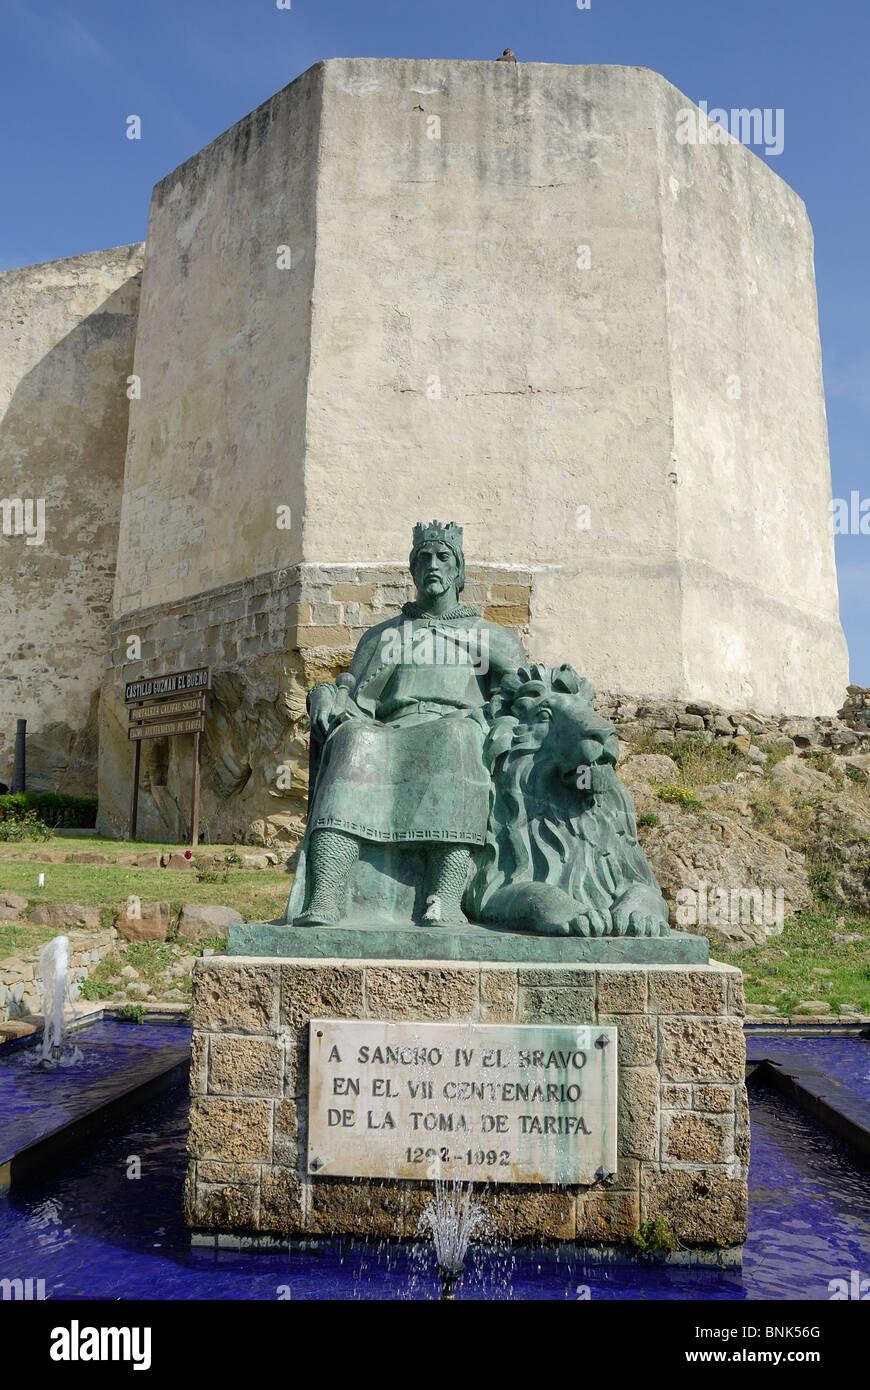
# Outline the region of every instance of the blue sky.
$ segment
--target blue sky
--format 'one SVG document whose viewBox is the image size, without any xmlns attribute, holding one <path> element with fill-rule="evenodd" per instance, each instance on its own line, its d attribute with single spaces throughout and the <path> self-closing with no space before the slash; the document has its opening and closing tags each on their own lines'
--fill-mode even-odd
<svg viewBox="0 0 870 1390">
<path fill-rule="evenodd" d="M 733 0 L 719 5 L 693 0 L 593 0 L 586 11 L 569 0 L 295 0 L 284 10 L 270 0 L 4 0 L 0 85 L 0 189 L 0 270 L 144 239 L 151 188 L 156 181 L 313 63 L 333 56 L 495 57 L 508 45 L 525 61 L 629 64 L 654 68 L 694 100 L 713 106 L 784 109 L 784 151 L 768 161 L 804 198 L 813 221 L 834 495 L 870 497 L 867 444 L 870 403 L 870 306 L 868 262 L 870 203 L 865 109 L 870 55 L 870 8 L 864 0 Z M 851 652 L 851 680 L 870 686 L 870 535 L 836 538 L 841 612 Z M 143 118 L 142 140 L 125 138 L 125 118 L 134 112 Z"/>
</svg>

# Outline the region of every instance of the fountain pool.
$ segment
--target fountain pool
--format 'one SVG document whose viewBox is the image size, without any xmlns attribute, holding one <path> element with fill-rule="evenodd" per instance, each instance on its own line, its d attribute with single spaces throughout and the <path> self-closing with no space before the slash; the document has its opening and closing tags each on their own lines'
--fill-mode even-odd
<svg viewBox="0 0 870 1390">
<path fill-rule="evenodd" d="M 294 1300 L 392 1300 L 441 1298 L 441 1288 L 431 1244 L 358 1243 L 345 1240 L 299 1243 L 279 1253 L 192 1248 L 180 1208 L 186 1162 L 187 1094 L 184 1082 L 115 1124 L 87 1149 L 67 1155 L 62 1171 L 33 1180 L 0 1202 L 1 1273 L 45 1279 L 46 1296 L 53 1299 Z M 589 1266 L 565 1249 L 472 1245 L 458 1299 L 567 1300 L 712 1300 L 827 1299 L 829 1280 L 870 1269 L 870 1190 L 865 1169 L 849 1148 L 774 1090 L 750 1089 L 753 1134 L 750 1173 L 750 1228 L 742 1270 L 684 1269 L 647 1265 Z"/>
</svg>

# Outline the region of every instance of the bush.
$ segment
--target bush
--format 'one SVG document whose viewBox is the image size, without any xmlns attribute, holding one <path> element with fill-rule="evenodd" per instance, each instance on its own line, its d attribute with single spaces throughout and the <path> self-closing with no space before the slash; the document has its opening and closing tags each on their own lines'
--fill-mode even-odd
<svg viewBox="0 0 870 1390">
<path fill-rule="evenodd" d="M 28 810 L 18 819 L 0 819 L 0 841 L 16 841 L 28 839 L 49 839 L 52 833 L 51 828 L 42 820 L 38 816 L 36 810 Z"/>
<path fill-rule="evenodd" d="M 829 905 L 837 902 L 837 877 L 835 864 L 829 861 L 811 864 L 808 875 L 811 891 L 818 902 Z"/>
<path fill-rule="evenodd" d="M 98 803 L 97 797 L 77 797 L 55 792 L 25 792 L 0 795 L 0 824 L 9 822 L 20 823 L 29 812 L 34 812 L 37 817 L 49 827 L 74 828 L 95 828 Z"/>
<path fill-rule="evenodd" d="M 110 998 L 115 993 L 115 987 L 106 981 L 90 977 L 82 983 L 80 990 L 80 997 L 90 1001 L 98 1001 Z"/>
<path fill-rule="evenodd" d="M 653 827 L 659 824 L 660 818 L 656 814 L 647 812 L 641 815 L 637 821 L 638 827 Z"/>
<path fill-rule="evenodd" d="M 679 1241 L 664 1218 L 659 1216 L 642 1224 L 631 1236 L 631 1241 L 640 1251 L 660 1251 L 671 1252 L 677 1249 L 679 1245 Z"/>
<path fill-rule="evenodd" d="M 671 785 L 667 785 L 658 789 L 657 794 L 658 798 L 664 802 L 676 804 L 686 809 L 702 809 L 703 803 L 692 795 L 687 789 Z"/>
<path fill-rule="evenodd" d="M 146 1011 L 142 1005 L 126 1005 L 119 1009 L 117 1013 L 117 1018 L 121 1021 L 130 1022 L 140 1024 L 144 1022 Z"/>
</svg>

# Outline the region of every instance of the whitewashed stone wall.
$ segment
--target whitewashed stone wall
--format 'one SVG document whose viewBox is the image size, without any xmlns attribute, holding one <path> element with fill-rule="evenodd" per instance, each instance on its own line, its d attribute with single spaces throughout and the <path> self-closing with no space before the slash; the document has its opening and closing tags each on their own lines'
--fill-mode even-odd
<svg viewBox="0 0 870 1390">
<path fill-rule="evenodd" d="M 0 498 L 44 504 L 44 537 L 31 545 L 26 534 L 9 534 L 15 523 L 0 515 L 0 781 L 10 782 L 16 718 L 28 719 L 28 789 L 93 794 L 96 790 L 96 705 L 109 630 L 127 431 L 128 377 L 131 373 L 143 245 L 136 244 L 0 273 Z"/>
<path fill-rule="evenodd" d="M 599 688 L 793 714 L 833 714 L 848 680 L 828 516 L 830 484 L 809 221 L 802 201 L 755 153 L 738 143 L 681 145 L 675 135 L 688 100 L 659 75 L 642 68 L 385 59 L 336 59 L 316 66 L 161 182 L 152 202 L 136 363 L 144 394 L 133 410 L 114 613 L 117 619 L 296 563 L 396 565 L 407 555 L 409 526 L 420 517 L 451 517 L 464 524 L 469 558 L 534 571 L 528 645 L 542 659 L 573 662 Z M 278 507 L 290 507 L 290 530 L 277 527 Z"/>
</svg>

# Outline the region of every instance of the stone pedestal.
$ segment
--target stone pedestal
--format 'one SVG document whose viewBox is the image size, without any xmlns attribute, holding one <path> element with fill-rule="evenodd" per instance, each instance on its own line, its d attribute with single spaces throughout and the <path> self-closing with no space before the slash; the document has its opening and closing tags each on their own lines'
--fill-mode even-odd
<svg viewBox="0 0 870 1390">
<path fill-rule="evenodd" d="M 611 963 L 605 960 L 548 964 L 217 956 L 199 960 L 194 971 L 190 1153 L 185 1203 L 188 1225 L 226 1245 L 312 1234 L 352 1234 L 360 1237 L 413 1236 L 432 1185 L 427 1181 L 331 1178 L 307 1174 L 306 1147 L 309 1019 L 555 1025 L 612 1025 L 618 1029 L 618 1166 L 614 1176 L 580 1188 L 524 1184 L 492 1185 L 482 1193 L 497 1233 L 511 1239 L 570 1241 L 617 1251 L 646 1222 L 662 1217 L 682 1249 L 697 1252 L 739 1246 L 746 1236 L 749 1129 L 744 1075 L 743 996 L 741 971 L 715 962 L 693 964 Z"/>
</svg>

